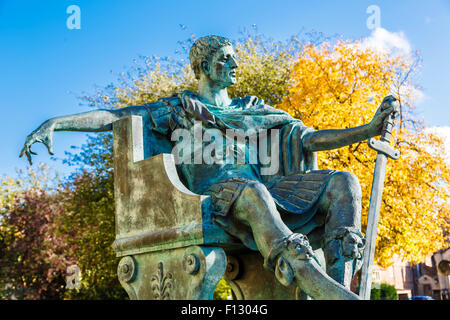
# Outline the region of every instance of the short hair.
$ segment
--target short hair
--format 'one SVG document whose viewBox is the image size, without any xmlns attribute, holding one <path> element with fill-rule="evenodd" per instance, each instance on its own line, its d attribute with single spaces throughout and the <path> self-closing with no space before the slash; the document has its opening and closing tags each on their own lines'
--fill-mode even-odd
<svg viewBox="0 0 450 320">
<path fill-rule="evenodd" d="M 194 72 L 196 79 L 200 79 L 200 68 L 202 61 L 213 55 L 216 51 L 222 47 L 227 46 L 231 46 L 232 44 L 229 40 L 223 37 L 214 35 L 211 35 L 202 37 L 195 41 L 190 50 L 189 58 L 190 60 L 191 66 Z"/>
</svg>

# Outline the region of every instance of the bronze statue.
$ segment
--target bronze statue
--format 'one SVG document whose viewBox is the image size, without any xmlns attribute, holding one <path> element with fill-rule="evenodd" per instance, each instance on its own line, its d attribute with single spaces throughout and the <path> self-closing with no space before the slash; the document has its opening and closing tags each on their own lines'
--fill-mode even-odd
<svg viewBox="0 0 450 320">
<path fill-rule="evenodd" d="M 241 240 L 248 248 L 259 251 L 264 258 L 264 267 L 273 272 L 281 284 L 288 285 L 295 281 L 300 288 L 314 299 L 358 299 L 357 295 L 349 290 L 351 280 L 361 264 L 364 239 L 361 233 L 361 189 L 357 178 L 352 173 L 329 170 L 318 170 L 316 152 L 342 147 L 380 135 L 385 119 L 398 108 L 395 98 L 389 96 L 384 99 L 370 123 L 354 128 L 315 131 L 283 111 L 269 106 L 256 97 L 234 98 L 228 96 L 227 87 L 235 83 L 238 64 L 231 41 L 218 36 L 207 36 L 199 39 L 193 44 L 190 53 L 191 65 L 199 82 L 197 94 L 185 91 L 149 104 L 114 110 L 100 110 L 50 119 L 46 121 L 28 136 L 20 155 L 25 155 L 31 164 L 32 144 L 39 142 L 45 144 L 52 155 L 53 131 L 82 131 L 97 132 L 111 130 L 114 121 L 130 115 L 142 116 L 144 127 L 144 141 L 147 141 L 146 157 L 173 150 L 174 146 L 173 135 L 178 129 L 191 131 L 195 125 L 200 126 L 202 132 L 213 129 L 227 136 L 229 130 L 255 130 L 261 132 L 272 130 L 270 138 L 272 151 L 276 148 L 279 162 L 276 172 L 261 174 L 264 165 L 259 161 L 255 163 L 237 161 L 205 163 L 205 161 L 185 161 L 177 164 L 185 184 L 194 193 L 211 195 L 213 220 L 228 233 Z M 236 160 L 241 152 L 248 157 L 254 150 L 245 145 L 222 151 Z M 323 248 L 326 264 L 326 274 L 315 258 L 313 249 Z"/>
</svg>

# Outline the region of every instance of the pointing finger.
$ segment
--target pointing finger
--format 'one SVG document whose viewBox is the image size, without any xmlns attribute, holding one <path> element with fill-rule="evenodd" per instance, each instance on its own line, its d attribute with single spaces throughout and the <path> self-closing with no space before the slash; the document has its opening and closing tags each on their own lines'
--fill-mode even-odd
<svg viewBox="0 0 450 320">
<path fill-rule="evenodd" d="M 41 142 L 46 146 L 48 151 L 50 155 L 54 155 L 53 150 L 53 144 L 52 137 L 50 136 L 43 140 L 45 141 Z"/>
<path fill-rule="evenodd" d="M 31 167 L 32 163 L 32 160 L 30 154 L 27 152 L 25 152 L 25 154 L 27 158 L 30 165 Z"/>
<path fill-rule="evenodd" d="M 28 152 L 29 146 L 25 145 L 22 149 L 19 155 L 19 157 L 21 157 Z"/>
<path fill-rule="evenodd" d="M 50 155 L 54 155 L 53 151 L 53 147 L 51 143 L 52 142 L 49 142 L 45 144 Z"/>
</svg>

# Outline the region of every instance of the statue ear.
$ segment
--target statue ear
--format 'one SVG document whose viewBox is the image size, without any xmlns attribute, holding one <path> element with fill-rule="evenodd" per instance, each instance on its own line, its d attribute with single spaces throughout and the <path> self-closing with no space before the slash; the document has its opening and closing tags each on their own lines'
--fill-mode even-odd
<svg viewBox="0 0 450 320">
<path fill-rule="evenodd" d="M 287 260 L 282 256 L 278 258 L 275 268 L 275 277 L 279 280 L 281 284 L 285 286 L 289 286 L 293 281 L 295 276 L 293 271 L 292 268 Z"/>
<path fill-rule="evenodd" d="M 200 65 L 201 69 L 201 71 L 207 75 L 209 75 L 210 71 L 209 73 L 209 65 L 208 61 L 204 60 L 203 60 Z"/>
</svg>

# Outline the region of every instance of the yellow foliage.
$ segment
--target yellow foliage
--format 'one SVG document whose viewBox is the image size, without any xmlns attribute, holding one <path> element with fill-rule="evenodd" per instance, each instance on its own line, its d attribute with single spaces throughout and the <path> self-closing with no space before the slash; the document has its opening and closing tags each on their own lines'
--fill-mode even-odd
<svg viewBox="0 0 450 320">
<path fill-rule="evenodd" d="M 59 174 L 52 175 L 52 170 L 45 164 L 41 163 L 37 169 L 35 170 L 28 168 L 26 173 L 18 172 L 18 177 L 15 179 L 6 175 L 0 178 L 0 213 L 4 212 L 4 208 L 11 204 L 18 199 L 22 199 L 26 189 L 34 189 L 36 190 L 48 188 L 52 183 L 54 184 L 59 178 Z"/>
<path fill-rule="evenodd" d="M 310 45 L 304 47 L 292 70 L 289 93 L 279 107 L 317 130 L 326 129 L 348 128 L 369 123 L 383 98 L 390 93 L 396 95 L 402 103 L 401 123 L 393 133 L 392 144 L 401 151 L 401 157 L 398 161 L 388 160 L 378 231 L 375 261 L 379 265 L 385 267 L 391 264 L 393 255 L 397 254 L 405 260 L 416 264 L 435 251 L 448 246 L 446 239 L 450 226 L 450 214 L 448 196 L 448 187 L 450 179 L 450 170 L 443 158 L 443 142 L 437 136 L 425 132 L 419 121 L 413 118 L 413 88 L 408 78 L 411 70 L 416 67 L 407 57 L 394 57 L 367 49 L 362 49 L 358 42 L 338 42 L 334 45 L 324 43 L 318 46 Z M 359 178 L 363 194 L 362 226 L 365 231 L 376 152 L 369 148 L 365 142 L 342 148 L 318 153 L 319 167 L 352 172 Z"/>
</svg>

